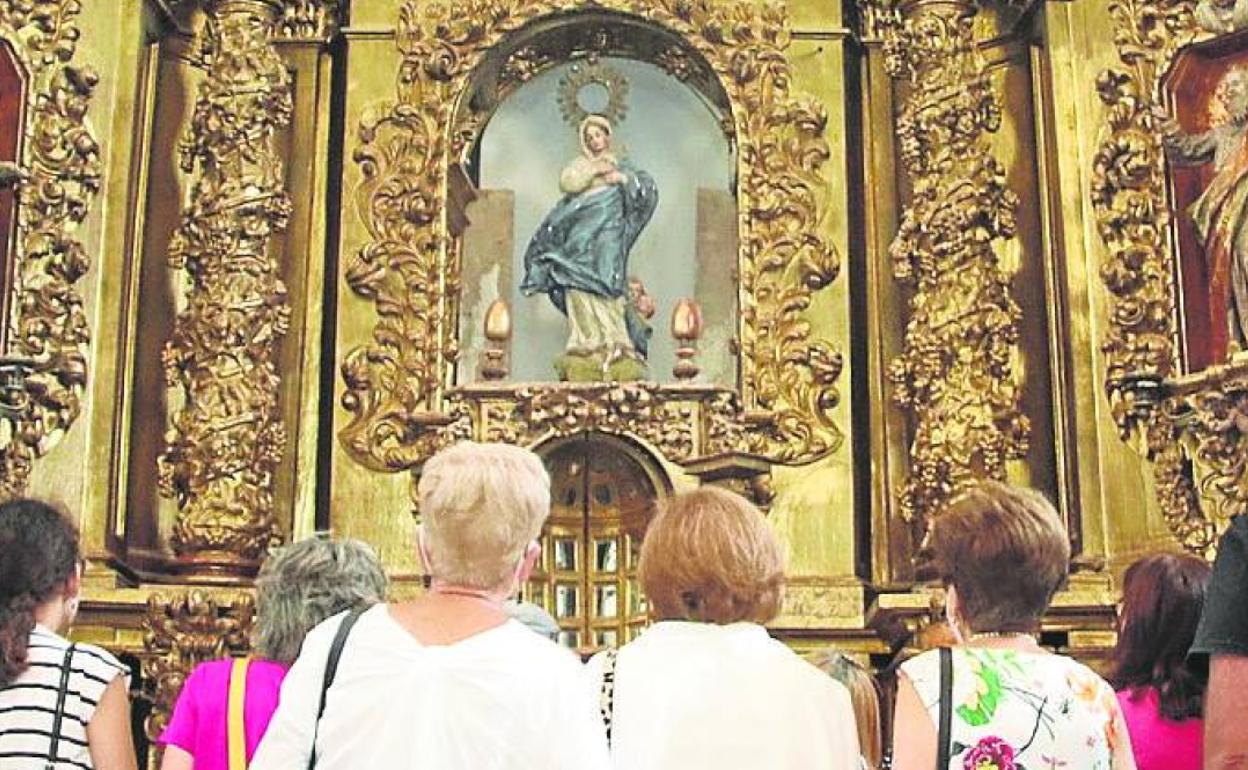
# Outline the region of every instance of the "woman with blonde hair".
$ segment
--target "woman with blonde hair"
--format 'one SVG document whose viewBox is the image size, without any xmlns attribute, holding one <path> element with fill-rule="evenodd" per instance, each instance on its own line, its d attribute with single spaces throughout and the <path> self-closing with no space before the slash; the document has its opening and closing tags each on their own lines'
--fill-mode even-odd
<svg viewBox="0 0 1248 770">
<path fill-rule="evenodd" d="M 165 748 L 160 770 L 230 770 L 252 758 L 276 708 L 281 684 L 292 662 L 297 658 L 307 632 L 324 620 L 346 610 L 372 605 L 385 599 L 387 580 L 375 551 L 362 541 L 311 537 L 278 549 L 265 560 L 256 581 L 257 615 L 252 657 L 209 661 L 196 667 L 183 685 L 170 720 L 158 741 Z M 230 711 L 230 693 L 237 693 L 237 707 Z M 233 738 L 237 756 L 229 756 Z"/>
<path fill-rule="evenodd" d="M 439 770 L 602 770 L 608 765 L 602 726 L 593 716 L 593 694 L 585 687 L 579 660 L 551 641 L 534 633 L 508 614 L 507 603 L 529 575 L 541 550 L 535 541 L 550 510 L 549 476 L 534 453 L 514 446 L 463 442 L 434 456 L 422 468 L 418 488 L 420 517 L 418 547 L 431 581 L 429 591 L 414 599 L 333 618 L 312 631 L 283 685 L 279 706 L 251 770 L 334 770 L 428 768 Z"/>
<path fill-rule="evenodd" d="M 640 579 L 656 623 L 617 652 L 600 653 L 588 664 L 592 681 L 602 696 L 602 716 L 608 723 L 612 757 L 617 770 L 758 770 L 856 770 L 860 758 L 853 711 L 847 690 L 769 635 L 763 625 L 779 615 L 785 579 L 782 549 L 760 511 L 741 496 L 712 486 L 664 500 L 646 533 L 640 556 Z"/>
<path fill-rule="evenodd" d="M 865 770 L 880 770 L 882 758 L 882 743 L 879 687 L 875 679 L 868 670 L 844 654 L 833 650 L 826 650 L 815 657 L 813 661 L 818 668 L 846 687 L 850 695 L 857 727 L 861 758 L 860 766 Z"/>
<path fill-rule="evenodd" d="M 1039 646 L 1037 639 L 1042 616 L 1066 576 L 1070 554 L 1067 531 L 1051 504 L 1038 492 L 987 480 L 959 496 L 932 519 L 929 542 L 936 569 L 945 587 L 947 614 L 960 645 L 919 654 L 901 665 L 894 724 L 893 770 L 929 770 L 937 768 L 1079 768 L 1083 770 L 1135 770 L 1130 743 L 1114 690 L 1084 665 Z"/>
</svg>

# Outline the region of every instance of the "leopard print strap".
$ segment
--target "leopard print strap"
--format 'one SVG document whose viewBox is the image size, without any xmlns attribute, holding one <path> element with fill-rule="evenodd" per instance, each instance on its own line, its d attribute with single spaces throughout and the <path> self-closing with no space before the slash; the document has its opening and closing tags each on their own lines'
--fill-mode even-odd
<svg viewBox="0 0 1248 770">
<path fill-rule="evenodd" d="M 619 649 L 613 648 L 605 652 L 603 663 L 602 681 L 600 693 L 600 712 L 605 728 L 607 743 L 611 745 L 613 720 L 615 677 Z"/>
</svg>

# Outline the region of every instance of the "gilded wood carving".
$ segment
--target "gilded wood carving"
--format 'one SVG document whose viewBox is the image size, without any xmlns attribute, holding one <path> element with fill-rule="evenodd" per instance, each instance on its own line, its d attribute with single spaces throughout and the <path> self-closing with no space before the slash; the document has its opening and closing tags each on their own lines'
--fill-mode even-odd
<svg viewBox="0 0 1248 770">
<path fill-rule="evenodd" d="M 558 395 L 544 388 L 519 388 L 489 407 L 489 430 L 484 429 L 481 410 L 458 411 L 471 397 L 452 384 L 460 284 L 460 245 L 451 230 L 446 203 L 448 170 L 473 143 L 486 118 L 462 108 L 474 73 L 500 43 L 532 22 L 563 18 L 574 24 L 577 12 L 589 10 L 655 26 L 678 36 L 681 56 L 666 52 L 662 58 L 677 71 L 694 77 L 692 60 L 701 59 L 727 93 L 738 150 L 739 270 L 739 388 L 716 414 L 738 426 L 732 430 L 716 427 L 717 442 L 779 462 L 806 463 L 838 448 L 843 438 L 831 415 L 840 397 L 834 384 L 842 367 L 840 352 L 813 338 L 805 314 L 813 294 L 835 279 L 839 265 L 834 250 L 820 235 L 826 183 L 820 170 L 829 157 L 822 106 L 791 93 L 787 60 L 787 21 L 781 4 L 700 0 L 609 0 L 590 5 L 570 0 L 472 0 L 468 2 L 407 2 L 401 7 L 397 41 L 403 57 L 396 101 L 362 123 L 355 158 L 365 178 L 355 195 L 370 242 L 347 260 L 345 277 L 354 292 L 373 302 L 378 317 L 372 342 L 347 353 L 341 366 L 346 388 L 341 403 L 353 416 L 339 437 L 353 458 L 370 468 L 392 472 L 416 467 L 456 430 L 502 438 L 534 435 L 526 423 L 558 401 L 561 417 L 540 427 L 562 426 L 568 430 L 626 424 L 642 395 L 655 416 L 681 412 L 685 396 L 668 387 L 610 386 Z M 521 81 L 555 62 L 542 53 L 521 47 L 507 58 L 503 70 Z M 690 427 L 699 437 L 641 431 L 639 437 L 681 457 L 704 435 L 701 421 Z"/>
<path fill-rule="evenodd" d="M 90 67 L 73 64 L 80 33 L 76 20 L 81 10 L 80 0 L 0 0 L 0 36 L 10 43 L 27 76 L 28 110 L 23 130 L 17 197 L 14 285 L 2 289 L 13 293 L 9 317 L 0 320 L 8 328 L 6 354 L 28 360 L 32 371 L 26 379 L 23 414 L 0 428 L 0 499 L 23 493 L 34 461 L 55 446 L 80 413 L 87 376 L 87 356 L 90 332 L 78 284 L 92 263 L 77 233 L 100 186 L 99 147 L 84 119 L 98 77 Z"/>
<path fill-rule="evenodd" d="M 217 596 L 196 591 L 170 595 L 156 593 L 149 598 L 143 623 L 145 656 L 142 666 L 144 685 L 143 697 L 152 703 L 153 708 L 144 725 L 148 740 L 156 741 L 166 725 L 184 682 L 196 665 L 202 662 L 245 653 L 250 649 L 250 634 L 255 614 L 254 599 L 248 594 L 240 593 Z"/>
<path fill-rule="evenodd" d="M 896 400 L 911 412 L 914 434 L 910 449 L 910 475 L 900 501 L 903 517 L 920 520 L 936 511 L 957 489 L 982 477 L 1004 478 L 1006 463 L 1026 456 L 1030 424 L 1022 413 L 1015 378 L 1020 309 L 1010 294 L 1010 277 L 1001 269 L 993 243 L 1015 236 L 1017 196 L 1006 187 L 1005 169 L 991 152 L 985 134 L 997 131 L 1001 122 L 1000 106 L 973 31 L 974 2 L 914 1 L 882 4 L 871 17 L 884 36 L 886 64 L 891 76 L 909 84 L 909 92 L 897 122 L 901 158 L 912 181 L 913 192 L 889 251 L 896 279 L 913 288 L 903 352 L 889 367 Z"/>
<path fill-rule="evenodd" d="M 1115 39 L 1121 63 L 1100 75 L 1096 88 L 1106 108 L 1105 136 L 1092 164 L 1092 199 L 1099 231 L 1109 253 L 1101 275 L 1111 297 L 1110 322 L 1102 345 L 1107 359 L 1106 388 L 1114 418 L 1124 438 L 1139 433 L 1144 439 L 1146 455 L 1153 461 L 1159 504 L 1172 533 L 1185 548 L 1208 557 L 1213 554 L 1218 534 L 1232 516 L 1248 511 L 1248 363 L 1243 357 L 1184 376 L 1178 337 L 1178 291 L 1171 231 L 1176 221 L 1169 194 L 1163 138 L 1167 117 L 1162 81 L 1184 47 L 1213 36 L 1198 25 L 1192 3 L 1181 0 L 1117 0 L 1108 6 L 1117 28 Z"/>
<path fill-rule="evenodd" d="M 182 389 L 183 405 L 173 414 L 158 468 L 161 493 L 177 500 L 179 512 L 172 536 L 173 548 L 181 557 L 243 567 L 257 563 L 274 536 L 273 478 L 288 440 L 278 406 L 280 376 L 275 364 L 276 348 L 288 329 L 290 310 L 282 277 L 282 265 L 270 241 L 286 228 L 292 204 L 284 188 L 283 164 L 274 147 L 274 135 L 289 123 L 292 109 L 289 75 L 271 40 L 282 4 L 276 0 L 210 3 L 203 36 L 203 62 L 207 75 L 200 88 L 189 133 L 181 148 L 183 171 L 198 173 L 183 220 L 169 247 L 170 266 L 185 271 L 189 282 L 185 309 L 179 314 L 164 356 L 167 383 Z"/>
</svg>

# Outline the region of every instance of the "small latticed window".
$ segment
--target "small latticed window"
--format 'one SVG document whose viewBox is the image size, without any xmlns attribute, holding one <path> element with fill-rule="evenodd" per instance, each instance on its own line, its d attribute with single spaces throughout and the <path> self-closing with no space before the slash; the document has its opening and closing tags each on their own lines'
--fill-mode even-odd
<svg viewBox="0 0 1248 770">
<path fill-rule="evenodd" d="M 525 590 L 525 598 L 546 608 L 558 621 L 560 642 L 584 655 L 628 642 L 648 623 L 648 606 L 636 578 L 641 541 L 661 484 L 630 448 L 615 440 L 591 435 L 560 443 L 544 454 L 552 482 L 552 513 L 541 536 L 542 557 Z"/>
</svg>

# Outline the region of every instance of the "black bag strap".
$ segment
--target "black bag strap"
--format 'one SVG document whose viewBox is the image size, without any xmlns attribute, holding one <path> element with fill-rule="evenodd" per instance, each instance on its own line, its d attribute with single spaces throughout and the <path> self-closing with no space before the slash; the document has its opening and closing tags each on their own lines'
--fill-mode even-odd
<svg viewBox="0 0 1248 770">
<path fill-rule="evenodd" d="M 951 733 L 952 723 L 952 697 L 953 669 L 952 650 L 943 646 L 939 651 L 940 661 L 940 687 L 939 718 L 936 769 L 941 770 L 947 770 L 950 759 Z"/>
<path fill-rule="evenodd" d="M 316 764 L 316 741 L 319 728 L 319 723 L 326 707 L 328 692 L 333 683 L 344 647 L 348 637 L 355 623 L 367 608 L 356 608 L 349 612 L 340 623 L 332 643 L 327 660 L 320 695 L 317 715 L 314 724 L 313 734 L 308 766 L 308 770 L 313 770 Z"/>
<path fill-rule="evenodd" d="M 619 648 L 613 648 L 604 652 L 602 682 L 600 693 L 600 712 L 605 728 L 607 743 L 610 747 L 612 734 L 614 703 L 614 689 L 616 668 L 618 657 Z"/>
<path fill-rule="evenodd" d="M 61 674 L 54 716 L 47 762 L 45 766 L 46 770 L 53 770 L 57 764 L 63 717 L 67 695 L 73 655 L 76 648 L 76 644 L 71 643 L 65 651 L 61 669 Z"/>
</svg>

